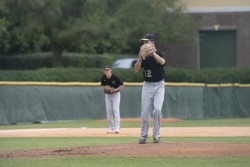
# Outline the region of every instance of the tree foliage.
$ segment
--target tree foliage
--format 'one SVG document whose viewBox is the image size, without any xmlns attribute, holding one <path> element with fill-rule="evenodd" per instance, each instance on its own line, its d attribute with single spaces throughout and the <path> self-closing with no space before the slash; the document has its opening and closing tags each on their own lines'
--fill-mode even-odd
<svg viewBox="0 0 250 167">
<path fill-rule="evenodd" d="M 23 53 L 43 51 L 52 51 L 54 59 L 53 62 L 54 67 L 59 67 L 63 51 L 74 52 L 97 53 L 135 53 L 138 49 L 138 39 L 145 33 L 150 32 L 156 34 L 159 41 L 178 40 L 188 39 L 186 31 L 188 31 L 191 24 L 187 17 L 181 13 L 182 7 L 178 0 L 87 0 L 0 0 L 0 12 L 1 16 L 0 21 L 1 26 L 0 31 L 0 48 L 2 53 Z"/>
<path fill-rule="evenodd" d="M 0 51 L 1 49 L 3 53 L 6 49 L 4 49 L 9 47 L 8 41 L 4 40 L 9 34 L 7 29 L 8 23 L 7 17 L 6 16 L 8 12 L 7 8 L 5 4 L 5 1 L 1 0 L 0 1 L 0 40 L 1 38 L 0 47 Z"/>
</svg>

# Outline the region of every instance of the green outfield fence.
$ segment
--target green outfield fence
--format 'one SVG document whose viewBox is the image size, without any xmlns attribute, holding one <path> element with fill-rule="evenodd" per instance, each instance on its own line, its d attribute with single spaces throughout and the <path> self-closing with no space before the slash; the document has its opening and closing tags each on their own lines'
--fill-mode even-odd
<svg viewBox="0 0 250 167">
<path fill-rule="evenodd" d="M 0 124 L 5 125 L 11 124 L 44 122 L 51 121 L 85 119 L 101 119 L 106 118 L 104 96 L 104 94 L 99 82 L 94 83 L 78 82 L 0 82 Z M 164 118 L 197 119 L 224 118 L 229 118 L 250 117 L 250 84 L 220 84 L 186 83 L 165 83 L 165 98 L 162 112 Z M 126 118 L 133 118 L 140 117 L 141 92 L 142 87 L 142 83 L 125 83 L 125 87 L 121 92 L 121 117 Z"/>
</svg>

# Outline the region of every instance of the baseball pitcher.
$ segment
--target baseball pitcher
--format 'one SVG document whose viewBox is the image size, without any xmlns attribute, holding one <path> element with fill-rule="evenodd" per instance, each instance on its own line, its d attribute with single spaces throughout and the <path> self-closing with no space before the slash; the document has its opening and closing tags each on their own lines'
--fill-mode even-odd
<svg viewBox="0 0 250 167">
<path fill-rule="evenodd" d="M 144 80 L 141 97 L 141 131 L 140 135 L 139 144 L 145 144 L 148 136 L 149 125 L 150 123 L 151 114 L 153 114 L 154 125 L 153 126 L 153 139 L 154 143 L 160 143 L 160 123 L 162 116 L 161 112 L 164 100 L 165 87 L 164 83 L 164 77 L 165 55 L 163 52 L 159 51 L 155 48 L 155 38 L 153 34 L 145 34 L 143 38 L 139 40 L 143 43 L 139 53 L 138 59 L 135 65 L 135 71 L 138 72 L 143 71 L 143 76 Z"/>
</svg>

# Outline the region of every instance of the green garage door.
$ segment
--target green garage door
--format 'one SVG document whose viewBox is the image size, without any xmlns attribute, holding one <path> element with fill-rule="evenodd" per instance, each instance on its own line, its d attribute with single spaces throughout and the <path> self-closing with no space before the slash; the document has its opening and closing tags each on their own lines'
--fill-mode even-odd
<svg viewBox="0 0 250 167">
<path fill-rule="evenodd" d="M 235 67 L 236 65 L 236 32 L 234 31 L 200 31 L 199 36 L 200 34 L 200 68 L 204 68 L 223 67 Z"/>
</svg>

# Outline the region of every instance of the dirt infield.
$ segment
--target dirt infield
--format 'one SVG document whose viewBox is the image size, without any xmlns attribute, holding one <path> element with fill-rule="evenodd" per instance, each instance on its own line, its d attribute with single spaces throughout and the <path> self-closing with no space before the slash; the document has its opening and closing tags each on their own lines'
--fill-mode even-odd
<svg viewBox="0 0 250 167">
<path fill-rule="evenodd" d="M 230 157 L 245 156 L 250 157 L 250 144 L 229 143 L 199 142 L 169 142 L 165 141 L 157 144 L 153 143 L 151 137 L 147 144 L 141 145 L 137 144 L 137 140 L 131 144 L 120 144 L 104 146 L 90 146 L 59 149 L 46 149 L 22 151 L 2 152 L 0 150 L 0 159 L 13 158 L 29 157 L 58 156 L 99 156 L 103 155 L 108 156 L 151 156 L 192 157 L 219 157 L 232 156 Z M 87 136 L 112 137 L 138 137 L 140 130 L 139 128 L 122 128 L 120 134 L 106 134 L 106 128 L 58 128 L 56 129 L 26 129 L 4 130 L 0 130 L 0 137 L 83 137 Z M 250 137 L 250 127 L 185 127 L 165 128 L 161 128 L 161 136 L 170 137 L 203 137 L 207 136 L 218 137 L 230 137 L 234 136 L 243 137 Z M 152 134 L 152 128 L 150 128 L 150 137 Z"/>
<path fill-rule="evenodd" d="M 167 157 L 225 157 L 229 156 L 231 157 L 250 156 L 250 144 L 223 143 L 198 142 L 162 142 L 157 144 L 153 143 L 149 143 L 141 145 L 136 143 L 132 144 L 125 144 L 102 146 L 91 146 L 79 147 L 60 149 L 45 149 L 24 151 L 6 152 L 0 152 L 0 158 L 6 159 L 7 158 L 37 157 L 68 156 L 103 156 L 101 155 L 110 156 L 134 156 Z"/>
<path fill-rule="evenodd" d="M 140 128 L 122 128 L 120 134 L 107 134 L 107 128 L 56 128 L 54 129 L 22 129 L 4 130 L 0 130 L 0 137 L 87 137 L 85 136 L 94 137 L 138 137 L 140 132 Z M 235 137 L 250 137 L 250 127 L 162 127 L 160 131 L 162 137 Z M 149 130 L 149 136 L 152 136 L 152 127 Z"/>
</svg>

